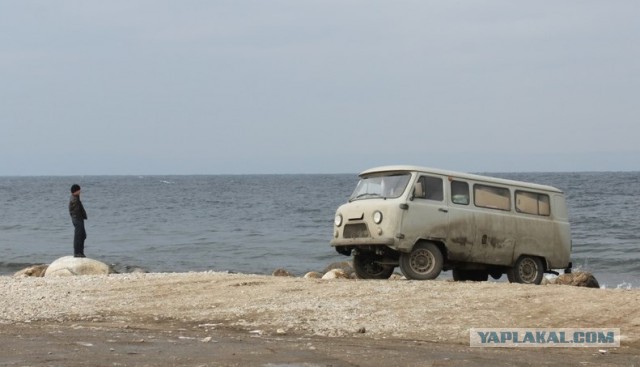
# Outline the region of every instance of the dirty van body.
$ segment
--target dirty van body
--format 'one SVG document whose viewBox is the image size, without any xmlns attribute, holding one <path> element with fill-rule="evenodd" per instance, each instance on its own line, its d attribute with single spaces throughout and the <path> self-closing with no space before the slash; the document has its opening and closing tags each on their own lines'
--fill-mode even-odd
<svg viewBox="0 0 640 367">
<path fill-rule="evenodd" d="M 337 209 L 331 245 L 341 254 L 352 257 L 357 276 L 364 279 L 387 279 L 398 266 L 406 278 L 421 280 L 434 279 L 443 271 L 452 270 L 454 280 L 487 280 L 489 276 L 498 279 L 505 273 L 510 282 L 540 284 L 544 273 L 557 273 L 554 268 L 570 272 L 571 236 L 564 193 L 559 189 L 549 186 L 443 170 L 413 166 L 388 166 L 370 169 L 360 174 L 360 180 L 349 201 Z"/>
</svg>

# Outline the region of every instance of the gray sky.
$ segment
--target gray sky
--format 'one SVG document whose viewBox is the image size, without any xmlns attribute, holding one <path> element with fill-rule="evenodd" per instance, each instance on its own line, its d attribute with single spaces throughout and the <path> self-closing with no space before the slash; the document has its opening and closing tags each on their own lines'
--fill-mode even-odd
<svg viewBox="0 0 640 367">
<path fill-rule="evenodd" d="M 271 1 L 135 1 L 56 1 L 0 0 L 0 175 L 187 174 L 262 173 L 349 173 L 384 164 L 412 164 L 474 172 L 519 171 L 640 170 L 640 1 L 307 1 L 293 0 Z"/>
</svg>

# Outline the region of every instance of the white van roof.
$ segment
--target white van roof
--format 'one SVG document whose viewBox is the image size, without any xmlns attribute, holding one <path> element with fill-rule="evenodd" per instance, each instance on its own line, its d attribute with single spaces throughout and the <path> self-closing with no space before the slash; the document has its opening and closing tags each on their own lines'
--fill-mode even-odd
<svg viewBox="0 0 640 367">
<path fill-rule="evenodd" d="M 418 172 L 429 173 L 481 182 L 499 184 L 546 191 L 562 193 L 562 190 L 551 186 L 519 181 L 467 173 L 445 170 L 441 169 L 409 165 L 393 165 L 389 166 L 382 166 L 368 169 L 359 174 L 360 177 L 375 173 L 392 172 Z"/>
</svg>

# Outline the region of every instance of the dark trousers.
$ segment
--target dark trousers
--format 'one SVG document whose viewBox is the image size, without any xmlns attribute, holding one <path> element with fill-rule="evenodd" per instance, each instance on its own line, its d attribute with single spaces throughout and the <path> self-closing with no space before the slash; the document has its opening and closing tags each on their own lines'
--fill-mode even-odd
<svg viewBox="0 0 640 367">
<path fill-rule="evenodd" d="M 87 236 L 85 231 L 84 220 L 80 218 L 72 218 L 72 222 L 74 226 L 74 255 L 80 255 L 84 256 L 84 243 Z"/>
</svg>

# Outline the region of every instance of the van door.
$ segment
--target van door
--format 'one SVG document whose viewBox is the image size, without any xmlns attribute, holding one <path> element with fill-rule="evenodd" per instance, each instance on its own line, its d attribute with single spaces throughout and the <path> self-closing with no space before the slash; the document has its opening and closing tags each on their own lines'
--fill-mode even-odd
<svg viewBox="0 0 640 367">
<path fill-rule="evenodd" d="M 448 255 L 448 259 L 452 261 L 473 261 L 472 257 L 475 239 L 475 226 L 474 209 L 470 203 L 470 197 L 469 184 L 464 181 L 454 179 L 450 179 L 449 202 L 449 225 L 446 244 Z"/>
<path fill-rule="evenodd" d="M 404 211 L 402 221 L 401 232 L 404 236 L 407 246 L 413 246 L 419 239 L 431 239 L 441 241 L 445 241 L 448 224 L 448 213 L 447 206 L 444 200 L 444 186 L 442 177 L 437 176 L 419 175 L 413 189 L 412 200 L 408 205 L 408 209 Z M 409 250 L 408 247 L 403 250 Z"/>
<path fill-rule="evenodd" d="M 516 222 L 511 207 L 511 191 L 507 188 L 474 183 L 474 205 L 478 208 L 474 214 L 476 229 L 474 254 L 473 252 L 474 262 L 508 266 L 513 265 L 514 250 L 516 243 Z"/>
<path fill-rule="evenodd" d="M 516 190 L 515 195 L 515 208 L 518 215 L 517 220 L 518 242 L 514 256 L 516 259 L 520 254 L 537 255 L 555 263 L 556 255 L 561 253 L 555 238 L 558 232 L 554 230 L 554 223 L 551 219 L 551 215 L 550 198 L 548 194 L 521 190 Z"/>
</svg>

